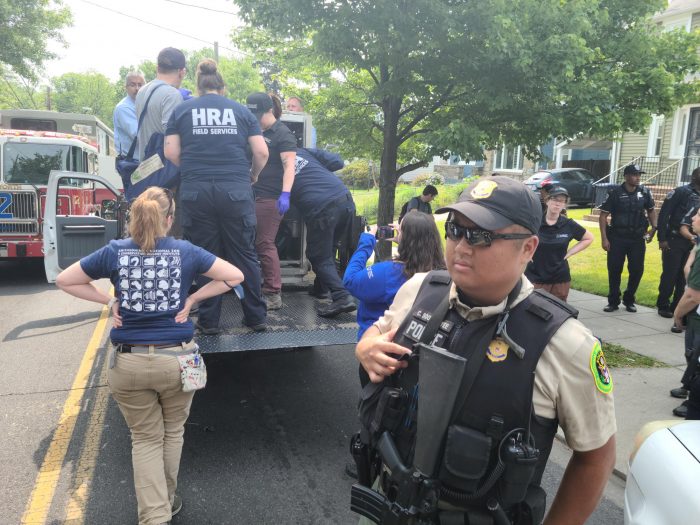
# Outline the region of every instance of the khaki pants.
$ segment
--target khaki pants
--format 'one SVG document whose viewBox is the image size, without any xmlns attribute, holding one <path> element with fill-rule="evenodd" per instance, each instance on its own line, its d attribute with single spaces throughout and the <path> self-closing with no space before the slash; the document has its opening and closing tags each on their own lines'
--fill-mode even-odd
<svg viewBox="0 0 700 525">
<path fill-rule="evenodd" d="M 132 459 L 135 489 L 138 505 L 139 525 L 151 525 L 165 523 L 171 519 L 171 509 L 177 484 L 177 479 L 183 442 L 184 425 L 188 417 L 194 392 L 182 392 L 178 357 L 160 354 L 120 354 L 116 356 L 115 367 L 108 370 L 108 385 L 131 431 L 132 445 Z"/>
</svg>

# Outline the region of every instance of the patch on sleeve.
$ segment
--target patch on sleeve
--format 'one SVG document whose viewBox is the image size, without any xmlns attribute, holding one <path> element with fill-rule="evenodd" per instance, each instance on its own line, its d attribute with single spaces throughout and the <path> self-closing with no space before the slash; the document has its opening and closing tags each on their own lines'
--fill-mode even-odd
<svg viewBox="0 0 700 525">
<path fill-rule="evenodd" d="M 590 367 L 596 387 L 602 394 L 610 394 L 613 390 L 613 380 L 606 362 L 600 342 L 597 340 L 591 352 L 590 361 Z"/>
</svg>

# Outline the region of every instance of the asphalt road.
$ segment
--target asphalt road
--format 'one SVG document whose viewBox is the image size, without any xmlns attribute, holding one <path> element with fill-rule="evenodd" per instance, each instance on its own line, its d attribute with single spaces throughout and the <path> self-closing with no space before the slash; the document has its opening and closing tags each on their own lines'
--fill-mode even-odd
<svg viewBox="0 0 700 525">
<path fill-rule="evenodd" d="M 211 355 L 206 357 L 210 380 L 206 389 L 197 393 L 187 426 L 179 480 L 184 506 L 173 524 L 341 524 L 357 522 L 349 507 L 349 492 L 352 481 L 344 472 L 350 436 L 355 429 L 357 366 L 350 346 L 287 352 Z M 0 264 L 0 353 L 6 377 L 0 386 L 0 462 L 0 482 L 6 497 L 0 499 L 0 525 L 19 523 L 32 494 L 37 474 L 48 451 L 61 437 L 69 440 L 44 523 L 136 524 L 136 505 L 132 481 L 128 430 L 104 382 L 106 348 L 103 340 L 90 373 L 73 432 L 68 436 L 55 436 L 55 428 L 64 429 L 67 423 L 59 419 L 81 361 L 99 315 L 100 307 L 68 297 L 44 282 L 41 266 Z M 615 479 L 609 485 L 604 499 L 588 524 L 622 524 L 622 483 Z M 569 458 L 566 448 L 557 442 L 543 484 L 552 496 Z"/>
</svg>

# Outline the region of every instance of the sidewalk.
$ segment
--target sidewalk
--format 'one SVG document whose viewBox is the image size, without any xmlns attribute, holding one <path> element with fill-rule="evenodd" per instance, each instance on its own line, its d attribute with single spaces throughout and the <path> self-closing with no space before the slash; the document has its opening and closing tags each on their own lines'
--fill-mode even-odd
<svg viewBox="0 0 700 525">
<path fill-rule="evenodd" d="M 603 308 L 607 303 L 607 298 L 572 290 L 567 301 L 579 310 L 579 319 L 597 336 L 606 342 L 618 344 L 630 350 L 668 364 L 669 368 L 621 368 L 612 370 L 617 423 L 617 456 L 614 474 L 626 479 L 629 458 L 635 435 L 646 422 L 658 420 L 678 420 L 672 413 L 672 409 L 679 405 L 681 400 L 670 397 L 668 390 L 680 386 L 680 379 L 685 368 L 684 349 L 684 334 L 675 334 L 670 331 L 672 320 L 659 317 L 655 309 L 637 305 L 638 313 L 629 313 L 624 308 L 612 313 L 603 313 Z"/>
</svg>

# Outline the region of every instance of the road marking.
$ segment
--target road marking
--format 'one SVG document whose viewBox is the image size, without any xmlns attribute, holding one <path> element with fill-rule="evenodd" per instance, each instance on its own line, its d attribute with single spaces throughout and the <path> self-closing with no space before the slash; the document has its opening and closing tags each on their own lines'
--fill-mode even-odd
<svg viewBox="0 0 700 525">
<path fill-rule="evenodd" d="M 81 410 L 82 402 L 100 344 L 102 340 L 110 312 L 105 305 L 102 311 L 87 347 L 57 425 L 38 474 L 29 500 L 21 520 L 22 524 L 43 525 L 46 521 L 60 476 L 63 463 Z"/>
</svg>

